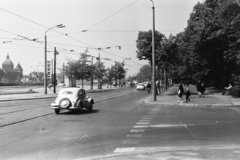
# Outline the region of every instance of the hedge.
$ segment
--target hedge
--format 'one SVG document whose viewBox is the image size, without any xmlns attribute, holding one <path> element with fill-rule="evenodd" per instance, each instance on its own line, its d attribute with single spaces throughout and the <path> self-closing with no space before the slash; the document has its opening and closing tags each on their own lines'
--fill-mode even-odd
<svg viewBox="0 0 240 160">
<path fill-rule="evenodd" d="M 43 83 L 41 82 L 30 82 L 26 83 L 20 82 L 0 82 L 0 86 L 36 86 L 43 85 Z"/>
<path fill-rule="evenodd" d="M 234 97 L 240 97 L 240 87 L 235 87 L 231 88 L 229 93 Z"/>
</svg>

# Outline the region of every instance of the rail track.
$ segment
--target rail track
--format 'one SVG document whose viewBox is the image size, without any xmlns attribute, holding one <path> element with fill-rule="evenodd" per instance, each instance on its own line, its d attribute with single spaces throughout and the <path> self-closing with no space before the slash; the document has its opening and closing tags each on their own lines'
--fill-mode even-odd
<svg viewBox="0 0 240 160">
<path fill-rule="evenodd" d="M 0 110 L 0 128 L 13 125 L 19 123 L 24 122 L 38 118 L 55 114 L 53 110 L 50 107 L 50 102 L 53 100 L 51 99 L 46 100 L 48 101 L 42 100 L 37 104 L 25 105 L 27 104 L 21 103 L 19 100 L 19 103 L 13 103 L 14 105 L 9 106 L 8 102 L 4 102 L 5 106 L 1 105 Z M 95 103 L 99 103 L 108 100 L 114 99 L 120 97 L 126 96 L 130 94 L 132 94 L 136 91 L 130 90 L 132 91 L 128 91 L 117 93 L 105 95 L 97 95 L 93 96 Z"/>
</svg>

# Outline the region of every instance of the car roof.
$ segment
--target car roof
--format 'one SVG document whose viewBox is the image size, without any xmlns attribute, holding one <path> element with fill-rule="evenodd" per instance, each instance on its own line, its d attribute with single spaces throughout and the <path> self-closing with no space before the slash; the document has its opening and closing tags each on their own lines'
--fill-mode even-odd
<svg viewBox="0 0 240 160">
<path fill-rule="evenodd" d="M 70 91 L 74 93 L 75 94 L 76 93 L 77 94 L 79 90 L 84 90 L 84 89 L 76 87 L 65 87 L 67 88 L 63 88 L 59 90 L 59 93 L 62 93 L 66 91 Z"/>
</svg>

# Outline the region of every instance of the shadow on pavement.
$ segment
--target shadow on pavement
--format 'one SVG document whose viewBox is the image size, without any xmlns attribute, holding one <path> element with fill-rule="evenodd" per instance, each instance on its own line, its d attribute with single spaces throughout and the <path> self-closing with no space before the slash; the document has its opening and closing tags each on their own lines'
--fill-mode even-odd
<svg viewBox="0 0 240 160">
<path fill-rule="evenodd" d="M 86 109 L 81 110 L 83 111 L 77 112 L 79 111 L 66 110 L 63 112 L 60 111 L 59 116 L 60 114 L 67 115 L 75 115 L 90 114 L 98 113 L 101 111 L 98 109 L 94 109 L 91 111 L 90 111 Z"/>
</svg>

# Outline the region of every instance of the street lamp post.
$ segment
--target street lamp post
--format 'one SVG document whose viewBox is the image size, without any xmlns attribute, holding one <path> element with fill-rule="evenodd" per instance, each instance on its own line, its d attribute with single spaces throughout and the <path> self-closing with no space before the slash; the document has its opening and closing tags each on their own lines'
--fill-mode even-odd
<svg viewBox="0 0 240 160">
<path fill-rule="evenodd" d="M 47 94 L 47 38 L 46 33 L 50 30 L 54 29 L 55 28 L 61 28 L 66 27 L 61 24 L 60 25 L 56 25 L 52 27 L 45 31 L 45 45 L 44 60 L 44 93 Z"/>
<path fill-rule="evenodd" d="M 154 9 L 155 9 L 153 0 L 151 0 L 152 2 L 153 8 L 152 6 L 153 12 L 153 23 L 152 38 L 152 81 L 153 85 L 152 83 L 153 89 L 153 93 L 152 91 L 153 95 L 153 101 L 156 101 L 156 81 L 155 77 L 156 73 L 155 68 L 155 13 Z"/>
</svg>

